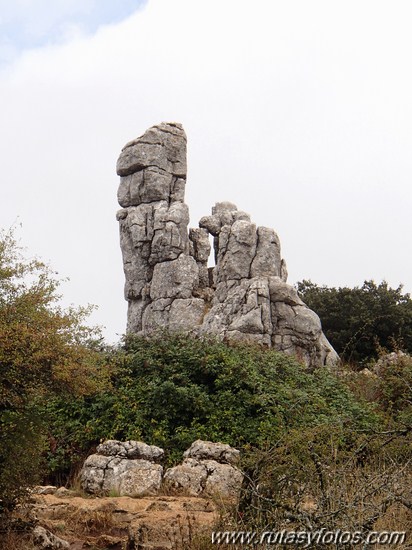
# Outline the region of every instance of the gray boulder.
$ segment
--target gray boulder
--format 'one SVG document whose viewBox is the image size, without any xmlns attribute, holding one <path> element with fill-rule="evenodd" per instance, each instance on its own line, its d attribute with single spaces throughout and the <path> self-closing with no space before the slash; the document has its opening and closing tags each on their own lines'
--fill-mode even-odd
<svg viewBox="0 0 412 550">
<path fill-rule="evenodd" d="M 40 495 L 44 495 L 55 494 L 58 489 L 56 486 L 48 485 L 46 486 L 34 486 L 32 490 L 32 493 Z"/>
<path fill-rule="evenodd" d="M 138 441 L 130 440 L 125 442 L 121 442 L 116 440 L 107 440 L 99 445 L 96 450 L 96 454 L 104 456 L 114 456 L 132 459 L 141 459 L 153 462 L 158 462 L 164 457 L 164 450 L 156 446 L 147 445 L 146 443 Z"/>
<path fill-rule="evenodd" d="M 40 549 L 47 550 L 61 550 L 70 548 L 70 543 L 56 536 L 46 529 L 40 526 L 36 526 L 33 531 L 33 541 L 36 547 Z"/>
<path fill-rule="evenodd" d="M 233 465 L 238 464 L 240 457 L 240 451 L 226 444 L 200 440 L 196 440 L 191 446 L 191 447 L 184 452 L 184 458 L 191 458 L 199 460 L 214 460 L 220 463 L 225 463 Z"/>
<path fill-rule="evenodd" d="M 182 464 L 166 470 L 164 478 L 164 484 L 167 489 L 177 493 L 181 493 L 192 496 L 218 496 L 223 499 L 234 500 L 238 499 L 244 475 L 235 466 L 239 460 L 239 451 L 225 444 L 196 440 L 184 454 L 184 459 Z"/>
<path fill-rule="evenodd" d="M 186 178 L 186 137 L 183 129 L 181 125 L 177 123 L 162 123 L 151 128 L 142 136 L 126 144 L 121 153 L 117 163 L 117 173 L 121 176 L 125 176 L 147 169 L 154 167 L 161 171 L 171 174 L 177 178 Z"/>
<path fill-rule="evenodd" d="M 182 464 L 166 470 L 164 477 L 164 485 L 167 489 L 172 490 L 177 493 L 183 493 L 189 496 L 198 496 L 203 493 L 207 476 L 207 468 L 195 459 L 185 459 Z"/>
<path fill-rule="evenodd" d="M 123 496 L 138 497 L 157 494 L 161 486 L 163 471 L 162 465 L 154 463 L 163 457 L 164 451 L 158 447 L 146 445 L 142 442 L 132 441 L 122 442 L 114 440 L 109 440 L 98 446 L 96 454 L 90 455 L 85 461 L 81 471 L 80 478 L 82 488 L 88 493 L 98 495 L 106 495 L 113 493 Z"/>
<path fill-rule="evenodd" d="M 216 496 L 226 500 L 236 500 L 239 496 L 240 491 L 243 479 L 243 475 L 239 470 L 228 464 L 221 464 L 213 460 L 199 460 L 187 458 L 180 465 L 166 470 L 164 478 L 164 484 L 167 489 L 179 494 L 183 494 L 191 496 Z"/>
</svg>

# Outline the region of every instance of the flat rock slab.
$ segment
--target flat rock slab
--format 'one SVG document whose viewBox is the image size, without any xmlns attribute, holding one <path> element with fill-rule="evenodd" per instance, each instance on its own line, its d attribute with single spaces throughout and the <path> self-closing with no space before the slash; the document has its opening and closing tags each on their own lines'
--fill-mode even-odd
<svg viewBox="0 0 412 550">
<path fill-rule="evenodd" d="M 161 544 L 172 544 L 172 548 L 182 549 L 189 546 L 189 538 L 203 534 L 208 541 L 218 517 L 216 506 L 211 499 L 177 496 L 164 496 L 136 498 L 124 497 L 116 497 L 84 498 L 77 496 L 65 500 L 50 495 L 34 495 L 34 510 L 41 524 L 47 525 L 48 530 L 57 533 L 70 544 L 70 549 L 78 549 L 94 547 L 110 548 L 109 544 L 121 544 L 123 549 L 131 536 L 140 544 L 159 548 Z M 107 546 L 100 546 L 104 540 Z M 56 517 L 56 508 L 60 511 Z M 180 546 L 175 545 L 180 541 Z"/>
</svg>

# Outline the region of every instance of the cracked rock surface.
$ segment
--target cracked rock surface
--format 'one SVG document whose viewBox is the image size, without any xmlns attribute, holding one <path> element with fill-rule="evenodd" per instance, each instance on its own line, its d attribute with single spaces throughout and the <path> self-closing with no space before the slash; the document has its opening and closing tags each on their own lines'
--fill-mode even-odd
<svg viewBox="0 0 412 550">
<path fill-rule="evenodd" d="M 197 440 L 191 446 L 184 454 L 184 459 L 182 463 L 165 471 L 164 482 L 166 487 L 176 493 L 183 493 L 192 496 L 208 496 L 219 495 L 222 499 L 237 500 L 243 481 L 243 474 L 236 467 L 240 454 L 238 450 L 226 444 Z"/>
<path fill-rule="evenodd" d="M 228 201 L 216 203 L 210 215 L 202 217 L 197 228 L 188 229 L 189 212 L 184 200 L 186 177 L 186 135 L 181 125 L 176 123 L 162 123 L 147 130 L 145 134 L 129 143 L 122 150 L 117 165 L 120 182 L 118 198 L 121 209 L 117 215 L 120 225 L 120 239 L 125 277 L 125 297 L 129 304 L 127 332 L 146 335 L 160 329 L 216 335 L 226 340 L 246 340 L 262 344 L 290 355 L 295 355 L 309 367 L 333 365 L 338 361 L 338 356 L 323 334 L 319 317 L 302 302 L 293 286 L 287 284 L 287 267 L 282 257 L 279 237 L 273 229 L 256 226 L 247 214 Z M 211 248 L 208 236 L 213 237 L 215 267 L 209 268 L 208 263 Z"/>
<path fill-rule="evenodd" d="M 95 453 L 87 457 L 83 465 L 80 476 L 81 486 L 87 493 L 99 496 L 109 495 L 114 493 L 118 496 L 139 497 L 158 494 L 163 481 L 169 491 L 195 496 L 209 496 L 218 494 L 223 498 L 232 500 L 237 498 L 243 481 L 243 475 L 237 467 L 240 456 L 240 451 L 226 444 L 197 440 L 184 452 L 182 464 L 166 470 L 163 478 L 163 467 L 155 462 L 161 461 L 164 455 L 163 449 L 136 441 L 126 441 L 108 440 L 98 446 Z"/>
<path fill-rule="evenodd" d="M 163 470 L 162 466 L 155 463 L 163 457 L 164 451 L 158 447 L 148 445 L 142 442 L 132 441 L 121 442 L 114 440 L 108 440 L 97 447 L 96 453 L 89 456 L 85 461 L 80 476 L 82 488 L 88 493 L 98 495 L 106 495 L 113 493 L 123 496 L 138 497 L 157 494 L 161 486 Z"/>
<path fill-rule="evenodd" d="M 58 537 L 43 527 L 39 526 L 36 526 L 33 531 L 33 541 L 37 548 L 45 550 L 62 550 L 70 548 L 70 543 Z"/>
</svg>

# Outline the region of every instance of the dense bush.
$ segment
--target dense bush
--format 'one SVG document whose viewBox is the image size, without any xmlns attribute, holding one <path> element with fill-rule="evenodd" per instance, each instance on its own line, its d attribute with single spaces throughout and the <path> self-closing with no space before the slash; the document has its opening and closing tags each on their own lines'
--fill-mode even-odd
<svg viewBox="0 0 412 550">
<path fill-rule="evenodd" d="M 118 365 L 112 376 L 112 390 L 70 401 L 59 399 L 48 403 L 48 415 L 55 420 L 50 428 L 55 443 L 49 454 L 50 480 L 63 480 L 70 470 L 79 466 L 82 459 L 101 438 L 140 439 L 166 448 L 168 464 L 180 461 L 182 453 L 196 438 L 225 442 L 242 449 L 242 467 L 245 477 L 238 513 L 231 521 L 226 515 L 224 529 L 265 530 L 267 525 L 276 525 L 276 529 L 343 529 L 366 533 L 376 527 L 394 530 L 411 526 L 412 497 L 410 493 L 410 446 L 412 442 L 411 405 L 411 357 L 400 356 L 399 360 L 379 366 L 379 375 L 372 370 L 359 371 L 347 369 L 335 373 L 323 368 L 310 372 L 294 359 L 267 349 L 245 345 L 230 346 L 210 338 L 199 339 L 167 334 L 151 339 L 129 338 L 123 347 L 113 351 L 110 362 Z"/>
<path fill-rule="evenodd" d="M 49 431 L 53 443 L 49 456 L 49 466 L 55 476 L 66 474 L 101 438 L 138 439 L 161 446 L 166 450 L 169 463 L 179 461 L 184 450 L 197 438 L 224 442 L 243 448 L 254 446 L 263 448 L 274 444 L 290 430 L 323 425 L 344 426 L 346 430 L 368 429 L 376 424 L 377 418 L 371 408 L 358 402 L 337 377 L 324 368 L 310 373 L 292 357 L 249 345 L 230 346 L 210 338 L 204 339 L 190 338 L 183 335 L 162 335 L 151 339 L 129 338 L 124 348 L 116 351 L 112 360 L 118 364 L 112 383 L 112 389 L 92 396 L 69 401 L 57 398 L 47 404 L 47 414 L 54 419 Z"/>
<path fill-rule="evenodd" d="M 319 315 L 325 334 L 337 352 L 343 360 L 361 364 L 378 357 L 379 353 L 382 348 L 389 350 L 400 348 L 410 353 L 412 352 L 412 301 L 409 295 L 402 292 L 402 285 L 395 289 L 389 287 L 387 283 L 383 282 L 378 285 L 372 281 L 365 281 L 362 287 L 346 288 L 331 288 L 324 286 L 319 286 L 309 281 L 298 282 L 298 292 L 305 303 Z"/>
<path fill-rule="evenodd" d="M 252 449 L 244 462 L 247 478 L 247 485 L 241 501 L 242 519 L 248 530 L 265 530 L 267 525 L 276 525 L 276 529 L 313 530 L 325 529 L 331 531 L 343 530 L 366 534 L 375 529 L 400 529 L 408 531 L 412 526 L 412 497 L 410 485 L 411 473 L 410 460 L 411 432 L 383 431 L 368 433 L 347 432 L 342 426 L 318 426 L 301 430 L 292 430 L 280 441 L 268 449 Z M 349 547 L 336 545 L 335 548 Z M 351 444 L 347 444 L 349 434 Z"/>
<path fill-rule="evenodd" d="M 268 448 L 254 448 L 244 453 L 243 462 L 247 483 L 241 501 L 241 529 L 264 530 L 267 525 L 276 525 L 277 529 L 311 530 L 348 531 L 357 532 L 364 536 L 372 530 L 402 530 L 408 532 L 412 527 L 412 499 L 411 482 L 412 470 L 410 456 L 412 441 L 412 359 L 409 355 L 392 353 L 381 357 L 377 363 L 371 362 L 368 367 L 360 371 L 348 365 L 341 366 L 338 376 L 361 402 L 370 401 L 379 415 L 379 422 L 364 429 L 354 425 L 341 423 L 292 428 L 279 440 Z M 336 548 L 357 547 L 337 544 Z"/>
</svg>

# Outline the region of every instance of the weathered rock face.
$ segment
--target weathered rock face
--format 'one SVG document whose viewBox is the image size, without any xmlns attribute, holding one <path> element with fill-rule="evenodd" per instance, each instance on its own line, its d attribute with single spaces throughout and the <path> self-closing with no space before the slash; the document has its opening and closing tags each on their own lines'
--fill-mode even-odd
<svg viewBox="0 0 412 550">
<path fill-rule="evenodd" d="M 294 288 L 286 283 L 287 275 L 286 263 L 281 257 L 280 242 L 275 230 L 253 224 L 248 215 L 229 202 L 217 203 L 212 209 L 212 214 L 201 219 L 198 228 L 188 230 L 189 214 L 184 199 L 186 176 L 186 137 L 181 124 L 163 123 L 149 129 L 144 135 L 126 145 L 118 160 L 117 171 L 121 178 L 117 199 L 123 208 L 116 214 L 120 224 L 120 237 L 126 283 L 125 297 L 129 304 L 127 332 L 147 335 L 158 329 L 214 334 L 228 340 L 247 340 L 265 345 L 288 354 L 296 355 L 309 367 L 336 364 L 338 356 L 323 334 L 319 317 L 301 301 Z M 209 235 L 213 236 L 215 268 L 207 267 L 210 252 Z"/>
<path fill-rule="evenodd" d="M 187 494 L 191 496 L 209 496 L 218 495 L 221 499 L 236 500 L 239 496 L 243 478 L 241 471 L 237 469 L 235 465 L 239 460 L 239 451 L 225 444 L 196 440 L 184 454 L 184 459 L 182 464 L 166 470 L 164 478 L 165 486 L 177 493 Z"/>
<path fill-rule="evenodd" d="M 56 536 L 46 529 L 40 526 L 36 526 L 33 532 L 33 541 L 37 548 L 45 550 L 61 550 L 70 548 L 70 543 Z"/>
<path fill-rule="evenodd" d="M 185 451 L 183 463 L 167 470 L 164 476 L 162 466 L 156 463 L 163 458 L 164 451 L 158 447 L 135 441 L 126 441 L 108 440 L 97 447 L 96 452 L 85 459 L 80 476 L 81 486 L 88 493 L 100 496 L 115 493 L 120 496 L 140 497 L 158 494 L 163 481 L 169 491 L 194 496 L 205 496 L 218 495 L 225 499 L 235 500 L 239 495 L 244 475 L 237 468 L 240 456 L 240 451 L 226 444 L 197 440 Z M 56 487 L 40 487 L 37 492 L 53 489 L 56 493 Z"/>
<path fill-rule="evenodd" d="M 117 171 L 121 178 L 118 194 L 119 203 L 123 208 L 117 216 L 120 223 L 121 245 L 126 278 L 125 297 L 129 302 L 128 331 L 148 333 L 155 328 L 173 324 L 178 329 L 184 330 L 190 327 L 193 320 L 193 313 L 187 321 L 184 311 L 193 311 L 197 304 L 192 302 L 192 294 L 199 282 L 199 270 L 193 257 L 189 255 L 189 237 L 188 233 L 189 211 L 183 201 L 186 178 L 186 136 L 180 124 L 161 124 L 150 129 L 141 137 L 127 144 L 122 151 L 117 164 Z M 181 301 L 172 307 L 174 300 Z"/>
<path fill-rule="evenodd" d="M 109 494 L 113 492 L 122 496 L 138 497 L 157 494 L 161 486 L 163 470 L 162 466 L 155 463 L 163 457 L 164 451 L 158 447 L 146 445 L 142 442 L 132 441 L 122 442 L 110 440 L 98 446 L 96 453 L 89 456 L 84 463 L 80 476 L 82 488 L 89 493 L 99 495 Z"/>
<path fill-rule="evenodd" d="M 196 440 L 191 446 L 191 447 L 184 452 L 184 458 L 192 458 L 198 460 L 214 460 L 220 463 L 225 464 L 235 465 L 239 463 L 240 455 L 240 451 L 226 444 L 200 440 Z"/>
<path fill-rule="evenodd" d="M 152 462 L 157 462 L 161 461 L 164 455 L 164 450 L 156 446 L 150 446 L 143 442 L 130 440 L 125 442 L 121 442 L 117 440 L 107 440 L 99 445 L 98 446 L 95 452 L 99 455 L 108 456 L 114 456 L 124 458 L 146 460 Z"/>
<path fill-rule="evenodd" d="M 194 539 L 209 540 L 219 518 L 218 506 L 212 498 L 192 497 L 181 495 L 167 496 L 163 495 L 138 498 L 120 497 L 79 498 L 74 492 L 72 497 L 58 498 L 54 495 L 33 495 L 32 505 L 33 514 L 42 526 L 53 529 L 70 542 L 63 546 L 52 543 L 50 533 L 46 532 L 40 537 L 43 527 L 37 526 L 34 536 L 36 543 L 35 547 L 47 550 L 66 548 L 73 550 L 87 549 L 116 550 L 184 550 L 192 548 Z M 0 546 L 4 550 L 11 550 L 18 547 L 14 545 Z M 25 537 L 27 541 L 27 548 L 33 549 L 29 539 Z"/>
</svg>

